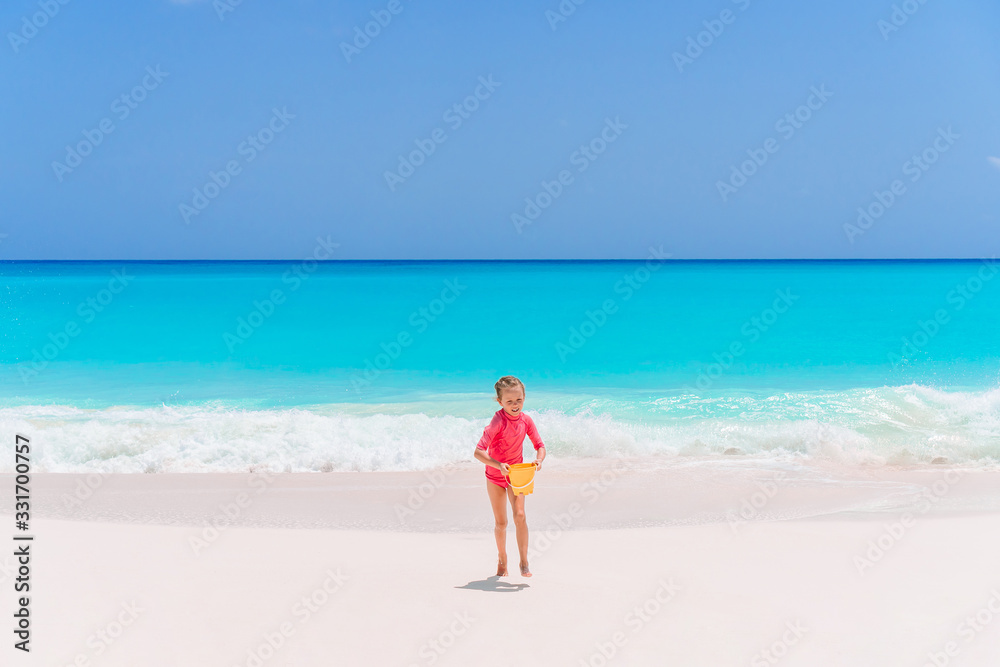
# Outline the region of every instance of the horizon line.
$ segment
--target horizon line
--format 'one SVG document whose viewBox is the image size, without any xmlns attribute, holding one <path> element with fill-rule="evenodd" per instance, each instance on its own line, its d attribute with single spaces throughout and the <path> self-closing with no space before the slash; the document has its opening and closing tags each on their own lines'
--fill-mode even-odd
<svg viewBox="0 0 1000 667">
<path fill-rule="evenodd" d="M 318 259 L 308 257 L 304 258 L 262 259 L 62 259 L 0 259 L 0 263 L 101 263 L 114 262 L 137 263 L 277 263 L 312 261 L 323 264 L 348 263 L 467 263 L 471 262 L 494 263 L 522 263 L 563 262 L 567 263 L 632 262 L 645 262 L 652 258 L 550 258 L 514 259 L 510 258 L 494 259 L 468 258 L 418 259 Z M 995 259 L 995 255 L 987 257 L 925 258 L 670 258 L 660 261 L 681 262 L 710 262 L 714 263 L 735 262 L 852 262 L 861 263 L 884 262 L 948 262 L 981 261 Z"/>
</svg>

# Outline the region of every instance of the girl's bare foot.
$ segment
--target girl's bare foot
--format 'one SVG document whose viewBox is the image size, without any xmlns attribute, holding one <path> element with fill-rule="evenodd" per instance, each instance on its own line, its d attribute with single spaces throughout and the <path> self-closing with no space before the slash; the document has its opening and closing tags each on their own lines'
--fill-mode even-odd
<svg viewBox="0 0 1000 667">
<path fill-rule="evenodd" d="M 521 576 L 526 577 L 531 577 L 532 575 L 526 562 L 520 563 L 520 568 Z"/>
<path fill-rule="evenodd" d="M 497 576 L 508 576 L 508 573 L 506 561 L 504 559 L 500 559 L 498 562 Z"/>
</svg>

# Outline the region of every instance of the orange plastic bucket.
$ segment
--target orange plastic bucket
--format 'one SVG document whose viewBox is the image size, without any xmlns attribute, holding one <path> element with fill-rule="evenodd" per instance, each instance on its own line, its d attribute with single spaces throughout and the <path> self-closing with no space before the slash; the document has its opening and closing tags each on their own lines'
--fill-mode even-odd
<svg viewBox="0 0 1000 667">
<path fill-rule="evenodd" d="M 522 494 L 526 495 L 533 493 L 533 479 L 538 466 L 535 462 L 528 463 L 510 464 L 509 469 L 508 481 L 515 495 Z"/>
</svg>

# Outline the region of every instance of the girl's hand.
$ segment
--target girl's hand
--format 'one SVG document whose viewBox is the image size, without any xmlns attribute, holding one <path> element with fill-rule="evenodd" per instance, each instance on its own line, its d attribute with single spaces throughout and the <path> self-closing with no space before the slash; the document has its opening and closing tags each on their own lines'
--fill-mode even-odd
<svg viewBox="0 0 1000 667">
<path fill-rule="evenodd" d="M 504 463 L 500 463 L 499 465 L 499 469 L 500 469 L 504 476 L 509 476 L 509 472 L 510 468 L 509 464 Z"/>
<path fill-rule="evenodd" d="M 536 452 L 536 461 L 535 459 L 536 471 L 541 470 L 541 464 L 544 459 L 546 455 L 545 448 L 541 446 Z"/>
</svg>

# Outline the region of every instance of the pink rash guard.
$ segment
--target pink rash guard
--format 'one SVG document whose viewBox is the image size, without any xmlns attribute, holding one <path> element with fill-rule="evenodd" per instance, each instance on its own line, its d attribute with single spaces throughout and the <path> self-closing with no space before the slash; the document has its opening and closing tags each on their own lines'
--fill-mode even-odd
<svg viewBox="0 0 1000 667">
<path fill-rule="evenodd" d="M 484 431 L 483 435 L 477 445 L 478 449 L 486 450 L 488 454 L 501 463 L 513 464 L 523 462 L 522 446 L 525 435 L 529 437 L 536 451 L 544 445 L 531 418 L 521 411 L 519 418 L 512 418 L 501 408 L 496 412 Z M 487 465 L 485 469 L 487 479 L 504 488 L 509 485 L 501 470 Z"/>
</svg>

